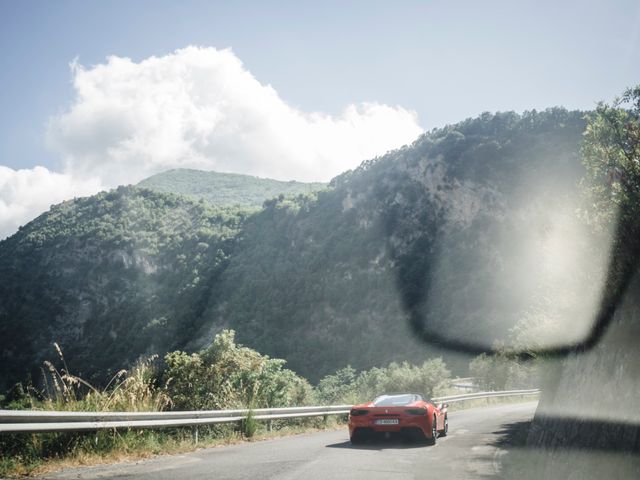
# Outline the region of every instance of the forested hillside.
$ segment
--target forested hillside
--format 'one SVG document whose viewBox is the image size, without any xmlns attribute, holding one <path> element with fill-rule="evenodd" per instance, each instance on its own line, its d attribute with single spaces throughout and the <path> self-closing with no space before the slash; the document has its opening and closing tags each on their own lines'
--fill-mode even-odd
<svg viewBox="0 0 640 480">
<path fill-rule="evenodd" d="M 43 360 L 52 356 L 53 341 L 58 341 L 77 371 L 89 374 L 115 370 L 137 359 L 142 353 L 164 351 L 191 339 L 218 276 L 225 267 L 245 214 L 240 210 L 229 211 L 203 203 L 195 203 L 182 197 L 131 187 L 120 187 L 110 192 L 59 204 L 0 244 L 0 337 L 2 341 L 2 359 L 0 377 L 4 382 L 22 378 L 29 372 L 36 375 Z"/>
<path fill-rule="evenodd" d="M 180 194 L 195 200 L 201 199 L 219 206 L 236 206 L 261 207 L 264 201 L 281 195 L 290 196 L 315 192 L 326 187 L 324 183 L 306 183 L 294 181 L 281 181 L 245 175 L 186 169 L 176 169 L 157 174 L 140 182 L 138 186 L 162 193 Z"/>
<path fill-rule="evenodd" d="M 0 374 L 4 389 L 30 372 L 34 376 L 42 359 L 51 356 L 51 343 L 58 340 L 74 370 L 85 375 L 122 368 L 143 354 L 160 353 L 179 348 L 193 351 L 208 344 L 221 329 L 234 328 L 239 341 L 268 355 L 286 359 L 290 368 L 313 381 L 348 364 L 360 369 L 411 358 L 417 363 L 442 352 L 417 340 L 407 322 L 411 311 L 425 307 L 425 292 L 436 292 L 428 307 L 430 314 L 472 336 L 483 330 L 477 324 L 495 321 L 491 298 L 481 292 L 505 296 L 518 290 L 508 279 L 509 265 L 500 265 L 505 243 L 496 232 L 515 228 L 535 213 L 518 207 L 519 191 L 542 188 L 534 181 L 545 175 L 560 189 L 574 190 L 583 172 L 578 153 L 584 125 L 583 113 L 556 109 L 540 112 L 487 114 L 425 134 L 413 144 L 368 162 L 335 178 L 327 189 L 294 197 L 273 195 L 261 208 L 248 211 L 131 186 L 57 205 L 0 244 L 0 336 L 2 343 Z"/>
</svg>

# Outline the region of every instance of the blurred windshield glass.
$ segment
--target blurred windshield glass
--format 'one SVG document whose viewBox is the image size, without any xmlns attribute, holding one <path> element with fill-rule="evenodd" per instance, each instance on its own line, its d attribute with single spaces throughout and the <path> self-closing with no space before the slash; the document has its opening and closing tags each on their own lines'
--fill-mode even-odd
<svg viewBox="0 0 640 480">
<path fill-rule="evenodd" d="M 378 397 L 373 401 L 374 405 L 378 407 L 391 406 L 403 406 L 418 401 L 420 397 L 410 394 L 405 395 L 385 395 Z"/>
</svg>

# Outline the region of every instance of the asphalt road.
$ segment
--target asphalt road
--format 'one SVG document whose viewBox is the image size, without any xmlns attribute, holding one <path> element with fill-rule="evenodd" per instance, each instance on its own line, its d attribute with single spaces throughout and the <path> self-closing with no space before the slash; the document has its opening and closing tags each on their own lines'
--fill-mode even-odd
<svg viewBox="0 0 640 480">
<path fill-rule="evenodd" d="M 537 402 L 528 402 L 470 409 L 449 414 L 450 433 L 447 437 L 438 439 L 436 447 L 390 440 L 351 446 L 347 430 L 331 431 L 200 450 L 190 454 L 163 456 L 144 461 L 102 466 L 70 469 L 43 477 L 49 479 L 139 479 L 170 480 L 182 478 L 197 479 L 271 480 L 362 479 L 462 479 L 491 478 L 499 475 L 500 457 L 505 452 L 494 446 L 502 426 L 510 423 L 529 420 L 533 415 Z"/>
</svg>

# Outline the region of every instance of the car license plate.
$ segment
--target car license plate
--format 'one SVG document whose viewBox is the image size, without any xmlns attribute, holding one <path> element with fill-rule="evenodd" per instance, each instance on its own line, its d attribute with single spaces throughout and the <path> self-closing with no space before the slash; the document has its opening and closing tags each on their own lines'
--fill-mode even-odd
<svg viewBox="0 0 640 480">
<path fill-rule="evenodd" d="M 400 422 L 399 421 L 398 419 L 379 419 L 375 420 L 375 423 L 379 425 L 396 425 Z"/>
</svg>

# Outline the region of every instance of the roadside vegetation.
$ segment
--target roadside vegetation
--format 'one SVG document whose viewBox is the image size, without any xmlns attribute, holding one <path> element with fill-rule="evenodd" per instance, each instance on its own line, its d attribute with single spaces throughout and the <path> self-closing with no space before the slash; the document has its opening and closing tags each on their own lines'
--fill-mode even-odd
<svg viewBox="0 0 640 480">
<path fill-rule="evenodd" d="M 405 390 L 423 392 L 427 397 L 447 387 L 451 375 L 441 359 L 430 360 L 419 366 L 393 363 L 388 366 L 359 372 L 349 366 L 325 377 L 314 387 L 305 379 L 285 367 L 285 361 L 271 358 L 236 343 L 234 330 L 225 330 L 218 334 L 207 348 L 191 355 L 181 351 L 170 352 L 162 360 L 155 356 L 139 361 L 129 370 L 119 370 L 100 389 L 69 370 L 63 353 L 56 343 L 57 361 L 44 363 L 39 384 L 16 385 L 0 400 L 2 408 L 62 411 L 148 411 L 286 407 L 319 404 L 354 403 L 367 400 L 383 392 Z M 37 473 L 49 468 L 146 457 L 155 454 L 187 451 L 195 448 L 190 427 L 158 430 L 129 430 L 35 434 L 9 434 L 0 436 L 0 476 Z M 256 439 L 336 426 L 345 420 L 338 418 L 320 418 L 277 420 L 268 423 L 255 421 L 250 414 L 244 421 L 237 424 L 225 424 L 199 428 L 198 446 L 212 446 L 248 439 Z"/>
<path fill-rule="evenodd" d="M 33 384 L 15 386 L 0 400 L 2 408 L 62 411 L 149 411 L 286 407 L 323 404 L 353 404 L 367 401 L 384 392 L 407 391 L 422 393 L 426 398 L 450 393 L 451 374 L 443 360 L 438 357 L 415 366 L 406 362 L 360 371 L 348 366 L 322 378 L 315 386 L 285 366 L 285 360 L 274 359 L 236 343 L 234 330 L 225 330 L 218 334 L 207 348 L 192 354 L 176 351 L 169 353 L 162 360 L 155 356 L 139 361 L 129 370 L 119 370 L 100 389 L 69 370 L 63 351 L 55 344 L 57 358 L 55 362 L 46 361 L 41 371 L 42 377 L 37 387 Z M 251 413 L 242 423 L 199 427 L 198 445 L 194 445 L 191 428 L 152 430 L 129 430 L 35 434 L 10 434 L 0 436 L 0 476 L 37 474 L 50 469 L 142 458 L 161 453 L 179 453 L 197 448 L 336 427 L 343 424 L 346 419 L 338 417 L 279 420 L 264 422 L 253 420 Z"/>
<path fill-rule="evenodd" d="M 407 362 L 399 363 L 391 363 L 387 368 L 375 368 L 359 372 L 349 366 L 321 379 L 317 387 L 317 397 L 321 404 L 354 404 L 372 400 L 376 396 L 386 392 L 412 392 L 419 393 L 428 398 L 439 394 L 448 387 L 451 378 L 450 373 L 442 359 L 438 358 L 424 362 L 421 366 L 412 365 Z"/>
<path fill-rule="evenodd" d="M 493 355 L 482 354 L 473 359 L 469 365 L 469 372 L 471 376 L 475 378 L 475 382 L 480 390 L 489 391 L 511 390 L 535 388 L 540 385 L 540 362 L 519 362 L 507 356 L 506 352 L 499 352 Z"/>
</svg>

